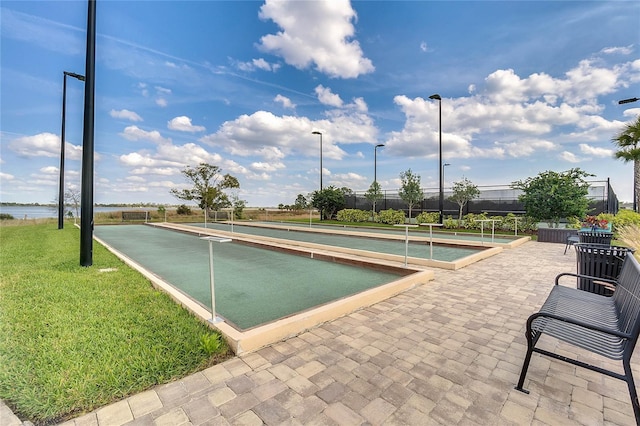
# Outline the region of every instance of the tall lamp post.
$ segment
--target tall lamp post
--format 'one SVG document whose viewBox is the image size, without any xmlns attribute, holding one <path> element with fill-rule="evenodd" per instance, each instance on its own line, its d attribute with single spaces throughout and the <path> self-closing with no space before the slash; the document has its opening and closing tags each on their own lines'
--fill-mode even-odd
<svg viewBox="0 0 640 426">
<path fill-rule="evenodd" d="M 377 148 L 386 146 L 383 144 L 376 144 L 374 148 L 374 182 L 377 182 Z"/>
<path fill-rule="evenodd" d="M 85 83 L 82 160 L 81 187 L 80 265 L 88 267 L 93 264 L 93 213 L 94 157 L 95 85 L 96 7 L 96 0 L 88 0 L 87 35 L 85 69 Z"/>
<path fill-rule="evenodd" d="M 380 187 L 377 184 L 377 148 L 386 146 L 383 144 L 378 144 L 374 146 L 374 185 L 376 189 Z M 375 215 L 376 207 L 376 198 L 374 198 L 373 203 L 373 209 Z"/>
<path fill-rule="evenodd" d="M 443 187 L 446 183 L 445 174 L 445 170 L 443 169 L 447 166 L 449 166 L 452 164 L 448 163 L 444 163 L 443 166 L 442 177 L 443 175 Z"/>
<path fill-rule="evenodd" d="M 313 131 L 312 134 L 321 136 L 320 137 L 320 191 L 322 191 L 323 187 L 322 181 L 323 167 L 322 157 L 323 155 L 322 142 L 322 138 L 323 136 L 321 132 L 317 131 Z"/>
<path fill-rule="evenodd" d="M 439 94 L 434 94 L 428 97 L 430 99 L 439 101 L 439 223 L 442 224 L 443 222 L 443 209 L 444 199 L 443 180 L 442 145 L 442 114 L 441 103 L 442 99 Z"/>
<path fill-rule="evenodd" d="M 638 211 L 637 206 L 638 208 L 638 195 L 636 192 L 635 184 L 634 186 L 633 197 L 633 211 L 636 212 Z M 632 98 L 625 99 L 618 101 L 618 104 L 623 104 L 632 103 L 640 100 L 640 98 L 636 97 Z"/>
<path fill-rule="evenodd" d="M 64 177 L 65 155 L 65 131 L 66 109 L 66 77 L 69 76 L 77 79 L 81 81 L 85 81 L 85 77 L 75 73 L 64 71 L 63 74 L 63 88 L 61 128 L 61 143 L 60 166 L 59 170 L 60 174 L 59 179 L 58 211 L 58 229 L 63 229 L 64 225 Z"/>
</svg>

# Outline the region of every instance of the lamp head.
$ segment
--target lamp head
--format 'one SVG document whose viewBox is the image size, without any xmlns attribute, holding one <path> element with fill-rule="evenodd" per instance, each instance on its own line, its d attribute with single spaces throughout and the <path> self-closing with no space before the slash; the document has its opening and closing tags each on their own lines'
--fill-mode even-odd
<svg viewBox="0 0 640 426">
<path fill-rule="evenodd" d="M 441 100 L 441 96 L 438 94 L 434 94 L 428 97 L 430 98 L 428 99 Z"/>
<path fill-rule="evenodd" d="M 383 147 L 386 145 L 382 144 L 378 144 L 374 146 L 376 147 L 374 148 Z"/>
<path fill-rule="evenodd" d="M 635 98 L 631 98 L 618 101 L 618 104 L 623 104 L 635 102 L 639 100 L 640 100 L 640 98 L 634 97 Z"/>
<path fill-rule="evenodd" d="M 68 72 L 64 71 L 64 74 L 71 77 L 75 78 L 81 81 L 85 81 L 85 77 L 82 75 L 76 73 L 70 72 Z"/>
<path fill-rule="evenodd" d="M 312 131 L 312 134 L 321 135 L 322 135 L 322 133 L 318 131 Z"/>
</svg>

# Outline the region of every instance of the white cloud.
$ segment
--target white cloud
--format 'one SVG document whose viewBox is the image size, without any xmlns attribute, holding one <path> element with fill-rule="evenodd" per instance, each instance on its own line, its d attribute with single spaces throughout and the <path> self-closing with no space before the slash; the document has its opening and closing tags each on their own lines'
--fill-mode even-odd
<svg viewBox="0 0 640 426">
<path fill-rule="evenodd" d="M 171 119 L 168 123 L 168 129 L 175 130 L 187 132 L 200 132 L 206 130 L 204 126 L 199 126 L 193 125 L 190 118 L 186 116 L 181 116 Z"/>
<path fill-rule="evenodd" d="M 296 105 L 288 98 L 282 95 L 278 94 L 274 99 L 275 102 L 277 102 L 281 103 L 284 108 L 291 109 L 295 109 Z"/>
<path fill-rule="evenodd" d="M 332 93 L 331 88 L 326 88 L 321 85 L 319 85 L 315 88 L 315 92 L 319 100 L 322 104 L 337 107 L 342 107 L 343 102 L 339 95 Z"/>
<path fill-rule="evenodd" d="M 427 43 L 423 41 L 423 42 L 420 43 L 420 49 L 422 52 L 426 52 L 428 51 L 428 47 Z"/>
<path fill-rule="evenodd" d="M 560 155 L 560 158 L 565 161 L 572 163 L 578 163 L 582 160 L 572 153 L 567 151 L 563 151 Z"/>
<path fill-rule="evenodd" d="M 282 65 L 275 63 L 270 63 L 263 58 L 257 58 L 259 59 L 254 59 L 248 62 L 236 62 L 235 66 L 239 69 L 246 72 L 252 72 L 259 69 L 260 70 L 274 72 L 278 70 Z"/>
<path fill-rule="evenodd" d="M 136 113 L 132 111 L 125 109 L 118 111 L 112 109 L 110 112 L 110 116 L 114 118 L 124 119 L 135 122 L 143 121 L 143 119 Z"/>
<path fill-rule="evenodd" d="M 168 105 L 168 101 L 164 98 L 157 98 L 155 101 L 156 104 L 161 107 L 165 107 Z"/>
<path fill-rule="evenodd" d="M 630 46 L 614 47 L 610 47 L 604 48 L 600 51 L 605 54 L 617 54 L 628 55 L 632 53 L 633 51 L 633 45 L 628 45 Z"/>
<path fill-rule="evenodd" d="M 0 180 L 5 181 L 11 181 L 15 179 L 15 177 L 14 175 L 2 172 L 0 172 Z"/>
<path fill-rule="evenodd" d="M 273 163 L 271 162 L 255 162 L 251 164 L 251 168 L 255 170 L 267 172 L 272 172 L 286 168 L 285 167 L 284 163 L 278 162 Z"/>
<path fill-rule="evenodd" d="M 156 130 L 150 131 L 146 131 L 141 129 L 134 125 L 125 128 L 123 132 L 119 134 L 126 139 L 132 141 L 147 140 L 159 144 L 164 144 L 172 142 L 170 138 L 163 138 L 160 133 Z"/>
<path fill-rule="evenodd" d="M 59 136 L 51 133 L 41 133 L 33 136 L 26 136 L 18 138 L 9 143 L 9 149 L 24 157 L 60 157 L 60 140 Z"/>
<path fill-rule="evenodd" d="M 589 155 L 596 157 L 606 158 L 610 158 L 614 155 L 614 150 L 605 148 L 595 147 L 591 146 L 587 144 L 579 144 L 580 151 L 584 154 Z"/>
<path fill-rule="evenodd" d="M 362 74 L 373 72 L 374 68 L 370 60 L 364 57 L 358 41 L 352 39 L 355 32 L 352 22 L 357 17 L 348 0 L 317 1 L 275 0 L 266 0 L 259 13 L 260 19 L 272 19 L 281 29 L 277 34 L 266 35 L 261 38 L 259 46 L 262 50 L 283 57 L 286 63 L 300 69 L 305 69 L 314 64 L 317 70 L 332 77 L 343 78 L 355 78 Z"/>
<path fill-rule="evenodd" d="M 59 168 L 57 167 L 51 166 L 49 166 L 40 168 L 41 173 L 58 175 L 59 173 Z"/>
</svg>

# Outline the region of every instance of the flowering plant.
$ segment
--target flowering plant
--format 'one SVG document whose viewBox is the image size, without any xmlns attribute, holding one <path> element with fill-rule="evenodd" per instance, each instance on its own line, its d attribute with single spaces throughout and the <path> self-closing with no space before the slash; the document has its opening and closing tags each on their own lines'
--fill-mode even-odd
<svg viewBox="0 0 640 426">
<path fill-rule="evenodd" d="M 587 216 L 582 225 L 584 228 L 601 229 L 608 229 L 608 221 L 604 219 L 599 219 L 595 216 Z"/>
</svg>

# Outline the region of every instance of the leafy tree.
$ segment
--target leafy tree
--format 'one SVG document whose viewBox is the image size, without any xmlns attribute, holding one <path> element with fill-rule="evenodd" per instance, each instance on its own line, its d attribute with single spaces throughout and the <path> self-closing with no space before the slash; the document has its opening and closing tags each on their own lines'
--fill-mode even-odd
<svg viewBox="0 0 640 426">
<path fill-rule="evenodd" d="M 454 182 L 452 187 L 453 195 L 449 197 L 449 200 L 456 202 L 459 206 L 459 210 L 458 227 L 462 219 L 463 209 L 466 204 L 471 200 L 476 198 L 480 196 L 480 191 L 476 185 L 466 178 L 464 178 L 458 182 Z"/>
<path fill-rule="evenodd" d="M 239 183 L 236 177 L 229 174 L 222 175 L 220 167 L 201 162 L 198 166 L 194 167 L 187 166 L 181 172 L 194 186 L 190 189 L 171 189 L 170 193 L 181 200 L 192 201 L 196 201 L 199 208 L 207 211 L 212 210 L 216 211 L 233 205 L 223 190 L 231 188 L 239 188 Z"/>
<path fill-rule="evenodd" d="M 380 186 L 377 181 L 373 181 L 371 185 L 365 194 L 365 198 L 372 203 L 372 210 L 375 217 L 376 203 L 377 201 L 383 199 L 383 194 Z"/>
<path fill-rule="evenodd" d="M 302 194 L 298 194 L 296 199 L 295 202 L 295 210 L 302 210 L 308 207 L 308 201 L 306 197 Z"/>
<path fill-rule="evenodd" d="M 412 207 L 419 204 L 419 203 L 423 198 L 423 193 L 420 187 L 420 176 L 412 172 L 410 168 L 407 171 L 400 173 L 402 184 L 401 188 L 398 194 L 402 200 L 408 204 L 409 215 L 409 219 L 411 219 L 411 215 Z"/>
<path fill-rule="evenodd" d="M 325 188 L 320 191 L 314 191 L 311 195 L 311 205 L 320 211 L 321 211 L 321 217 L 325 219 L 331 219 L 336 213 L 336 212 L 344 208 L 346 204 L 344 188 L 339 189 L 332 186 Z"/>
<path fill-rule="evenodd" d="M 538 176 L 521 181 L 512 182 L 511 187 L 515 189 L 521 189 L 524 193 L 518 197 L 524 204 L 527 215 L 539 221 L 547 221 L 550 227 L 557 227 L 561 218 L 572 216 L 585 217 L 588 207 L 588 201 L 587 197 L 589 185 L 584 178 L 592 175 L 578 168 L 559 173 L 552 171 L 541 172 Z"/>
<path fill-rule="evenodd" d="M 234 219 L 243 219 L 243 211 L 246 206 L 246 200 L 244 200 L 240 199 L 238 193 L 234 192 L 231 197 L 231 204 L 233 208 L 233 215 Z"/>
<path fill-rule="evenodd" d="M 625 127 L 613 140 L 619 150 L 614 153 L 615 159 L 622 159 L 625 163 L 631 161 L 633 162 L 634 168 L 634 207 L 638 210 L 640 203 L 640 116 L 638 116 L 635 122 L 628 123 Z"/>
</svg>

